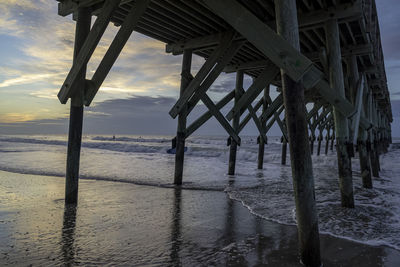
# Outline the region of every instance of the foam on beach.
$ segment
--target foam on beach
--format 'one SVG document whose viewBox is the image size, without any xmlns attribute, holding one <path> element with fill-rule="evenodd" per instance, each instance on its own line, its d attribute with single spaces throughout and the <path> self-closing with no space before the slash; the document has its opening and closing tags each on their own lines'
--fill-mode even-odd
<svg viewBox="0 0 400 267">
<path fill-rule="evenodd" d="M 283 224 L 296 225 L 291 173 L 290 166 L 280 166 L 280 146 L 279 138 L 270 138 L 266 148 L 264 170 L 257 170 L 256 162 L 258 149 L 254 137 L 244 137 L 238 152 L 237 173 L 234 177 L 226 175 L 229 151 L 225 137 L 190 137 L 187 142 L 188 150 L 185 157 L 184 180 L 184 188 L 194 190 L 226 191 L 230 198 L 239 201 L 252 213 L 262 218 Z M 336 163 L 336 153 L 329 151 L 329 155 L 313 156 L 314 175 L 320 232 L 339 237 L 371 245 L 384 245 L 400 250 L 400 177 L 400 144 L 393 144 L 388 153 L 381 157 L 381 177 L 373 179 L 374 189 L 362 189 L 358 158 L 353 159 L 353 179 L 356 205 L 355 209 L 341 209 Z M 170 136 L 84 136 L 81 160 L 81 178 L 120 182 L 157 187 L 173 187 L 172 182 L 174 167 L 174 155 L 167 154 L 166 150 L 171 147 Z M 0 136 L 0 170 L 21 173 L 63 177 L 65 172 L 66 150 L 66 136 Z"/>
</svg>

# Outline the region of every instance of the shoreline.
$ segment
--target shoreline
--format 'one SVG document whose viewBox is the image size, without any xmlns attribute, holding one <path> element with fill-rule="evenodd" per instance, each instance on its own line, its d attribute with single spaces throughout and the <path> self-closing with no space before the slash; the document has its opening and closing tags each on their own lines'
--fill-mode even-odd
<svg viewBox="0 0 400 267">
<path fill-rule="evenodd" d="M 295 226 L 280 224 L 252 214 L 240 201 L 230 199 L 226 192 L 218 191 L 191 190 L 130 184 L 108 181 L 82 179 L 80 183 L 80 196 L 77 208 L 64 208 L 64 179 L 55 179 L 60 177 L 20 174 L 0 171 L 0 264 L 31 264 L 35 265 L 50 264 L 114 264 L 121 265 L 129 263 L 141 265 L 170 266 L 178 264 L 203 266 L 208 265 L 251 266 L 258 264 L 288 266 L 300 266 L 297 250 L 297 230 Z M 373 246 L 326 234 L 321 234 L 321 252 L 324 266 L 400 266 L 400 251 L 383 245 Z"/>
</svg>

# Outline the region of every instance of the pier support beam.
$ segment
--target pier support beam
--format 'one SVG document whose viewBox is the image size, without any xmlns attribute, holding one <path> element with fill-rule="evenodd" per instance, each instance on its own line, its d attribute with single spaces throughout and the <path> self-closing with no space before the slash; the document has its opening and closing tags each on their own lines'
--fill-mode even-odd
<svg viewBox="0 0 400 267">
<path fill-rule="evenodd" d="M 349 136 L 348 121 L 346 117 L 342 115 L 335 106 L 333 109 L 335 123 L 336 137 L 336 146 L 338 162 L 339 181 L 341 194 L 341 203 L 343 207 L 354 208 L 354 203 L 351 160 L 348 150 L 349 144 Z M 329 73 L 331 86 L 332 90 L 335 90 L 340 96 L 345 97 L 344 81 L 341 56 L 339 29 L 337 20 L 333 19 L 326 22 L 326 39 L 329 61 Z"/>
<path fill-rule="evenodd" d="M 375 177 L 379 178 L 379 155 L 377 151 L 377 143 L 374 139 L 374 141 L 369 143 L 370 152 L 370 156 L 372 175 Z"/>
<path fill-rule="evenodd" d="M 281 165 L 286 165 L 287 153 L 287 141 L 285 137 L 284 136 L 280 137 L 282 138 L 282 149 L 281 153 L 282 151 L 281 158 Z"/>
<path fill-rule="evenodd" d="M 294 191 L 296 206 L 296 214 L 298 230 L 300 255 L 302 263 L 308 266 L 321 266 L 318 221 L 315 199 L 314 182 L 310 149 L 308 141 L 308 134 L 304 96 L 304 89 L 302 85 L 292 80 L 285 71 L 281 69 L 284 102 L 286 114 L 285 115 L 289 140 L 289 144 L 293 182 Z M 275 0 L 275 5 L 277 28 L 277 33 L 290 42 L 293 47 L 300 51 L 296 1 L 294 0 Z"/>
<path fill-rule="evenodd" d="M 184 160 L 185 137 L 186 133 L 187 111 L 187 104 L 185 104 L 185 107 L 183 107 L 179 114 L 178 121 L 176 141 L 175 167 L 174 180 L 174 184 L 178 185 L 182 185 L 182 180 Z M 182 62 L 181 82 L 180 89 L 180 97 L 184 94 L 185 90 L 191 81 L 191 70 L 192 54 L 192 50 L 184 50 Z"/>
<path fill-rule="evenodd" d="M 79 169 L 82 134 L 83 118 L 83 112 L 86 72 L 86 64 L 77 76 L 76 83 L 73 85 L 77 87 L 76 93 L 71 98 L 70 114 L 67 157 L 66 176 L 65 197 L 65 204 L 76 204 L 78 200 Z M 90 31 L 91 21 L 91 12 L 89 8 L 80 8 L 78 11 L 78 16 L 76 26 L 74 53 L 74 61 L 75 61 Z"/>
<path fill-rule="evenodd" d="M 327 130 L 326 137 L 325 151 L 325 155 L 329 154 L 328 153 L 329 146 L 330 134 L 330 127 L 328 126 L 326 130 Z"/>
<path fill-rule="evenodd" d="M 369 149 L 368 151 L 366 146 L 367 136 L 367 131 L 364 129 L 353 129 L 353 136 L 358 132 L 358 140 L 357 144 L 359 155 L 360 168 L 362 180 L 363 188 L 372 188 L 372 184 Z M 361 94 L 360 99 L 360 105 L 361 103 L 360 111 L 363 115 L 365 108 L 365 103 L 363 95 L 364 90 L 366 90 L 369 88 L 358 88 L 357 84 L 358 84 L 360 78 L 362 79 L 359 74 L 357 59 L 354 54 L 349 60 L 349 72 L 351 87 L 352 102 L 357 107 L 356 103 L 357 103 L 358 94 Z M 365 84 L 361 84 L 361 86 L 365 86 Z M 354 127 L 358 127 L 357 123 Z M 361 80 L 365 83 L 367 81 Z M 357 90 L 361 90 L 358 93 Z"/>
<path fill-rule="evenodd" d="M 317 154 L 318 156 L 320 155 L 321 147 L 321 143 L 323 139 L 322 131 L 324 130 L 320 129 L 319 129 L 318 144 L 317 150 Z"/>
<path fill-rule="evenodd" d="M 315 137 L 314 129 L 311 129 L 312 133 L 311 131 L 311 137 L 309 138 L 310 140 L 310 147 L 311 155 L 313 155 L 314 149 L 314 142 L 316 138 Z"/>
<path fill-rule="evenodd" d="M 363 187 L 366 188 L 372 188 L 371 168 L 370 163 L 370 154 L 369 156 L 370 151 L 367 149 L 366 142 L 366 134 L 362 133 L 360 136 L 358 144 L 358 148 L 360 164 L 360 168 L 361 172 Z"/>
<path fill-rule="evenodd" d="M 230 175 L 234 175 L 235 171 L 236 160 L 237 148 L 238 145 L 236 141 L 231 137 L 229 138 L 231 139 L 230 146 L 229 164 L 228 173 Z M 236 106 L 240 98 L 243 85 L 244 74 L 243 70 L 238 70 L 236 76 L 235 96 L 234 101 Z M 239 132 L 240 116 L 240 112 L 239 112 L 234 115 L 232 122 L 232 127 L 237 134 Z"/>
<path fill-rule="evenodd" d="M 262 136 L 260 135 L 258 138 L 259 142 L 258 157 L 258 169 L 263 169 L 264 156 L 265 150 L 265 142 Z M 268 84 L 267 86 L 264 90 L 263 103 L 262 113 L 264 113 L 267 108 L 268 105 L 267 100 L 269 96 L 270 87 Z M 266 122 L 262 122 L 262 126 L 266 131 Z"/>
<path fill-rule="evenodd" d="M 376 140 L 375 129 L 370 129 L 367 144 L 367 148 L 370 153 L 370 158 L 372 175 L 375 177 L 379 177 L 379 166 L 378 159 L 379 161 L 379 156 L 376 150 Z M 374 118 L 374 109 L 372 92 L 369 92 L 368 97 L 368 106 L 367 104 L 368 114 L 369 120 L 373 122 L 375 124 L 376 122 Z"/>
</svg>

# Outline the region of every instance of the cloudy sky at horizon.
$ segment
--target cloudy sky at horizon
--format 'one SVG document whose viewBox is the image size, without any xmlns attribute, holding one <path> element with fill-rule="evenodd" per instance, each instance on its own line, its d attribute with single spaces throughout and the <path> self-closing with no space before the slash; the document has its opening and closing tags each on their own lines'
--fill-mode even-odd
<svg viewBox="0 0 400 267">
<path fill-rule="evenodd" d="M 44 133 L 55 134 L 67 132 L 69 105 L 61 105 L 56 96 L 72 64 L 74 32 L 74 23 L 70 17 L 57 16 L 57 0 L 10 0 L 0 2 L 0 98 L 0 134 L 29 133 Z M 174 134 L 176 127 L 176 121 L 169 117 L 168 112 L 178 97 L 180 73 L 181 56 L 175 56 L 165 53 L 165 44 L 154 40 L 135 32 L 124 49 L 90 108 L 86 109 L 84 131 L 88 133 L 111 134 L 115 133 L 128 134 Z M 391 95 L 394 120 L 393 128 L 395 136 L 400 136 L 400 57 L 398 47 L 400 36 L 397 30 L 400 20 L 398 13 L 400 9 L 400 0 L 377 0 L 387 75 Z M 116 32 L 117 28 L 110 25 L 92 58 L 88 67 L 88 77 L 90 78 Z M 225 93 L 233 88 L 235 78 L 233 74 L 221 76 L 210 90 L 209 94 L 212 99 L 220 99 Z M 214 119 L 198 133 L 220 134 L 224 132 Z M 194 56 L 193 61 L 194 74 L 204 60 Z M 243 134 L 256 134 L 255 124 L 251 124 Z M 192 120 L 204 111 L 204 107 L 200 106 L 191 116 Z M 275 127 L 272 133 L 280 134 Z M 246 85 L 251 81 L 247 78 Z"/>
</svg>

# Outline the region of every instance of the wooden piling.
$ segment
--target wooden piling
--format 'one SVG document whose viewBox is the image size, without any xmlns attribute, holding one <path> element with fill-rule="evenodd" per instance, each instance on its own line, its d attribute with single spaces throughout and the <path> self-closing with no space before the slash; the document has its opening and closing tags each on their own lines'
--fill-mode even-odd
<svg viewBox="0 0 400 267">
<path fill-rule="evenodd" d="M 375 140 L 372 142 L 370 142 L 370 156 L 372 175 L 375 177 L 379 177 L 379 169 L 380 171 L 379 164 L 379 155 L 377 151 L 377 143 Z"/>
<path fill-rule="evenodd" d="M 178 185 L 182 184 L 183 171 L 184 159 L 185 137 L 186 132 L 187 112 L 187 106 L 186 104 L 179 114 L 178 121 L 176 141 L 175 167 L 174 178 L 174 184 Z M 192 50 L 188 49 L 183 51 L 182 66 L 181 77 L 180 94 L 181 97 L 184 94 L 185 90 L 189 84 L 191 80 L 191 70 L 192 54 Z"/>
<path fill-rule="evenodd" d="M 325 155 L 329 154 L 328 153 L 329 146 L 330 134 L 330 128 L 328 125 L 327 129 L 326 138 L 325 151 Z"/>
<path fill-rule="evenodd" d="M 258 158 L 258 169 L 263 169 L 264 156 L 265 150 L 265 145 L 266 145 L 262 136 L 261 135 L 258 137 L 259 141 Z M 267 100 L 269 96 L 270 87 L 268 84 L 264 90 L 263 103 L 262 102 L 263 107 L 262 108 L 262 112 L 264 113 L 268 106 Z M 265 125 L 266 122 L 262 122 L 262 127 L 266 128 Z"/>
<path fill-rule="evenodd" d="M 314 142 L 316 138 L 315 139 L 315 135 L 313 131 L 313 129 L 311 135 L 309 139 L 310 139 L 310 149 L 311 155 L 313 155 L 314 149 Z"/>
<path fill-rule="evenodd" d="M 315 199 L 314 183 L 310 148 L 308 142 L 308 133 L 306 117 L 306 110 L 304 98 L 304 89 L 301 84 L 294 81 L 281 69 L 284 102 L 286 114 L 285 115 L 289 140 L 289 144 L 293 182 L 294 191 L 296 206 L 296 212 L 299 240 L 299 246 L 301 261 L 307 266 L 321 266 L 318 221 Z M 296 1 L 294 0 L 275 0 L 275 5 L 277 29 L 278 34 L 287 40 L 298 50 L 300 50 Z"/>
<path fill-rule="evenodd" d="M 357 144 L 359 155 L 360 168 L 362 179 L 362 183 L 364 188 L 372 188 L 372 183 L 371 172 L 369 151 L 366 146 L 367 134 L 366 130 L 360 129 L 358 132 L 358 140 Z M 351 77 L 350 81 L 352 101 L 354 105 L 356 101 L 355 99 L 357 94 L 357 85 L 359 81 L 360 77 L 358 67 L 357 59 L 355 55 L 352 55 L 348 61 L 349 75 Z M 360 110 L 364 114 L 363 109 Z M 364 108 L 367 105 L 363 104 Z"/>
<path fill-rule="evenodd" d="M 333 107 L 335 123 L 336 137 L 336 146 L 338 162 L 339 181 L 341 194 L 341 203 L 343 207 L 353 208 L 354 204 L 353 187 L 352 178 L 351 159 L 348 152 L 349 142 L 349 131 L 347 118 L 340 113 L 336 107 Z M 341 54 L 340 40 L 338 23 L 336 19 L 332 19 L 326 22 L 326 31 L 327 46 L 329 61 L 330 81 L 332 89 L 339 93 L 343 97 L 345 97 L 345 93 Z"/>
<path fill-rule="evenodd" d="M 376 137 L 374 131 L 376 130 L 372 129 L 368 132 L 367 148 L 370 153 L 370 159 L 372 175 L 375 177 L 379 177 L 379 169 L 378 160 L 379 156 L 377 156 L 376 147 L 375 143 L 376 143 L 375 139 Z M 367 109 L 368 117 L 372 122 L 376 122 L 374 120 L 374 108 L 372 96 L 372 92 L 371 91 L 368 95 L 368 100 Z"/>
<path fill-rule="evenodd" d="M 230 175 L 234 175 L 235 171 L 236 160 L 237 148 L 237 143 L 234 139 L 230 137 L 231 139 L 230 147 L 229 162 L 228 174 Z M 243 83 L 244 73 L 242 70 L 238 70 L 236 74 L 235 98 L 235 105 L 237 104 L 240 98 L 242 87 L 243 89 Z M 236 133 L 238 133 L 240 121 L 240 112 L 233 117 L 232 123 L 232 127 Z"/>
<path fill-rule="evenodd" d="M 322 133 L 322 129 L 319 129 L 318 144 L 317 150 L 317 154 L 318 156 L 320 155 L 321 147 L 321 143 L 323 139 Z"/>
<path fill-rule="evenodd" d="M 360 165 L 363 187 L 366 188 L 372 188 L 371 168 L 370 163 L 370 154 L 369 156 L 370 151 L 367 150 L 366 141 L 366 139 L 363 134 L 359 139 L 358 144 L 358 148 Z"/>
<path fill-rule="evenodd" d="M 281 161 L 281 165 L 286 165 L 287 153 L 287 141 L 285 137 L 283 135 L 282 138 L 282 146 Z"/>
<path fill-rule="evenodd" d="M 78 200 L 79 170 L 83 120 L 83 105 L 85 88 L 86 66 L 84 66 L 80 72 L 74 86 L 77 86 L 76 94 L 71 97 L 68 143 L 67 158 L 66 175 L 65 198 L 65 204 L 76 204 Z M 90 31 L 91 19 L 91 12 L 89 8 L 80 8 L 78 11 L 78 15 L 75 34 L 74 57 L 74 61 L 76 60 L 77 56 L 85 41 Z"/>
</svg>

